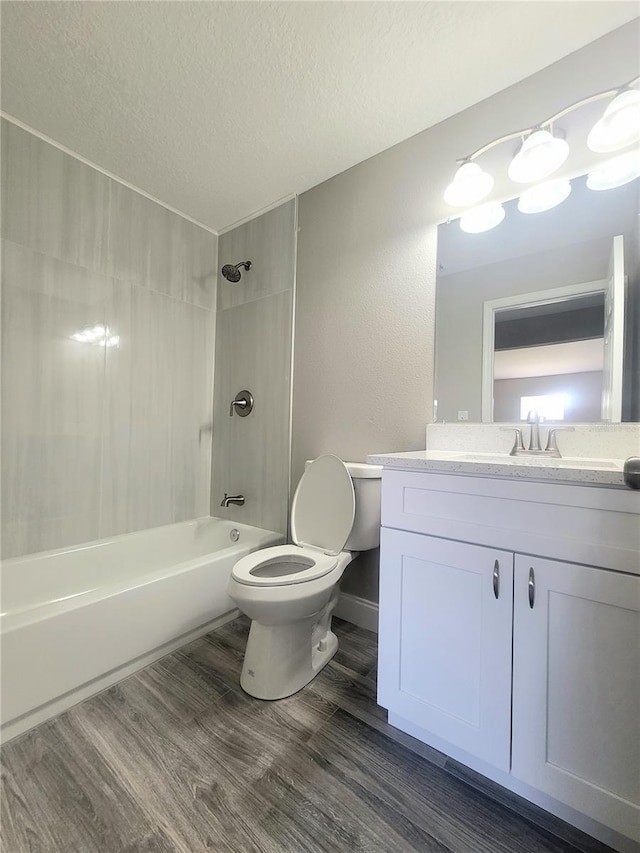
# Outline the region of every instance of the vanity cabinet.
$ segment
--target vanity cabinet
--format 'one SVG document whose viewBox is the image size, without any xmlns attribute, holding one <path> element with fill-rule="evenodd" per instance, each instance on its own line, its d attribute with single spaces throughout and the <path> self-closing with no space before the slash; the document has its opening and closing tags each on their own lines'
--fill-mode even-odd
<svg viewBox="0 0 640 853">
<path fill-rule="evenodd" d="M 629 839 L 640 840 L 640 494 L 624 490 L 387 470 L 383 474 L 383 517 L 380 582 L 378 701 L 389 710 L 389 721 L 570 821 L 575 811 Z"/>
<path fill-rule="evenodd" d="M 383 528 L 381 536 L 381 552 L 384 562 L 380 585 L 381 617 L 380 635 L 383 640 L 379 662 L 378 701 L 425 729 L 506 771 L 510 762 L 510 725 L 513 558 L 512 553 L 411 533 Z"/>
<path fill-rule="evenodd" d="M 516 554 L 515 567 L 514 611 L 512 772 L 513 776 L 628 836 L 637 838 L 640 833 L 640 590 L 640 577 Z M 529 602 L 529 582 L 533 583 L 533 608 Z"/>
</svg>

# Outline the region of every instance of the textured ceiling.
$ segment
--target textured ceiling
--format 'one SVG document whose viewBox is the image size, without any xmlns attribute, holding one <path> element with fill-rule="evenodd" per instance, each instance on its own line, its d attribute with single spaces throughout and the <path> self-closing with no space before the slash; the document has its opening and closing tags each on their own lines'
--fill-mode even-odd
<svg viewBox="0 0 640 853">
<path fill-rule="evenodd" d="M 40 2 L 5 0 L 0 5 L 2 20 L 2 110 L 180 211 L 218 230 L 288 195 L 305 190 L 535 72 L 637 16 L 638 2 L 319 2 Z"/>
</svg>

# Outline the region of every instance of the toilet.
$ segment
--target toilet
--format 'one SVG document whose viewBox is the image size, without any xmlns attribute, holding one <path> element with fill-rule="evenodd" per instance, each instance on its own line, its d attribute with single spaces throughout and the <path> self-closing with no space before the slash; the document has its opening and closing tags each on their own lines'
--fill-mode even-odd
<svg viewBox="0 0 640 853">
<path fill-rule="evenodd" d="M 346 567 L 360 551 L 378 547 L 380 535 L 381 466 L 344 462 L 335 455 L 327 454 L 309 462 L 294 494 L 291 512 L 291 544 L 266 548 L 245 556 L 234 565 L 228 585 L 228 593 L 239 609 L 252 620 L 240 682 L 244 691 L 257 698 L 273 700 L 292 695 L 312 680 L 337 652 L 338 641 L 331 629 L 331 619 L 339 594 L 338 584 Z"/>
</svg>

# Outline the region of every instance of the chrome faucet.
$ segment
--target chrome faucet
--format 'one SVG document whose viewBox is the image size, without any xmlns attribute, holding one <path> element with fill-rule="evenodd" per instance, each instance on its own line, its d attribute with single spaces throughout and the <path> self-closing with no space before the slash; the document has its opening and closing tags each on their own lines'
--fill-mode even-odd
<svg viewBox="0 0 640 853">
<path fill-rule="evenodd" d="M 562 457 L 557 445 L 556 435 L 558 431 L 574 431 L 574 427 L 570 426 L 562 427 L 554 427 L 549 429 L 545 449 L 541 450 L 540 437 L 540 425 L 541 419 L 537 411 L 533 410 L 527 414 L 527 422 L 530 426 L 529 448 L 525 448 L 522 432 L 521 428 L 509 427 L 504 427 L 500 429 L 515 430 L 515 437 L 514 444 L 510 452 L 509 456 L 527 456 L 531 455 L 558 458 Z"/>
<path fill-rule="evenodd" d="M 232 504 L 240 506 L 244 505 L 245 499 L 243 495 L 229 495 L 225 493 L 220 505 L 222 507 L 227 507 Z"/>
<path fill-rule="evenodd" d="M 527 418 L 527 422 L 530 426 L 530 431 L 529 452 L 539 452 L 541 451 L 539 427 L 540 423 L 540 417 L 537 411 L 533 410 L 528 412 Z"/>
</svg>

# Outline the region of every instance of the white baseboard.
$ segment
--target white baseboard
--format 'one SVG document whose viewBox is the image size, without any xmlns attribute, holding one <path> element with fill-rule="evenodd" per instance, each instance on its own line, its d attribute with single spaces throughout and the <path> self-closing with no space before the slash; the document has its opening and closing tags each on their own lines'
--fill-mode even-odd
<svg viewBox="0 0 640 853">
<path fill-rule="evenodd" d="M 241 613 L 237 608 L 211 621 L 127 663 L 29 712 L 2 725 L 0 739 L 3 744 L 16 737 L 110 687 L 194 640 L 238 617 Z"/>
<path fill-rule="evenodd" d="M 341 593 L 335 610 L 334 615 L 357 626 L 378 633 L 378 604 L 357 596 L 346 593 Z"/>
</svg>

